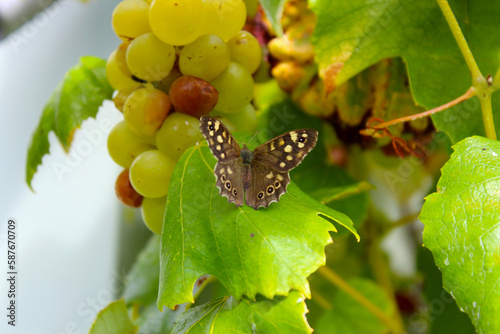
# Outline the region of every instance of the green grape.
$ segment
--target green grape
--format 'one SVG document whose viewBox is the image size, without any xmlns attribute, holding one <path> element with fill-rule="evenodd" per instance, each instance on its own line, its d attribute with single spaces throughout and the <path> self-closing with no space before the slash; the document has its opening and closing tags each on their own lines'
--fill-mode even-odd
<svg viewBox="0 0 500 334">
<path fill-rule="evenodd" d="M 140 84 L 132 79 L 130 75 L 128 75 L 121 70 L 116 58 L 117 51 L 116 50 L 111 53 L 108 59 L 106 65 L 106 76 L 110 84 L 115 90 L 130 89 L 139 86 Z"/>
<path fill-rule="evenodd" d="M 117 36 L 121 38 L 124 41 L 128 41 L 150 31 L 151 31 L 148 20 L 148 16 L 149 4 L 143 0 L 124 0 L 117 5 L 114 10 L 112 16 L 112 26 Z"/>
<path fill-rule="evenodd" d="M 205 35 L 201 36 L 191 44 L 185 46 L 182 50 L 179 57 L 179 67 L 182 74 L 187 75 L 191 75 L 207 81 L 210 81 L 217 77 L 229 64 L 231 57 L 229 48 L 225 42 L 219 37 L 215 35 Z"/>
<path fill-rule="evenodd" d="M 205 33 L 217 35 L 224 40 L 228 40 L 235 35 L 243 28 L 246 20 L 246 8 L 245 3 L 241 0 L 205 0 L 205 6 L 207 15 L 207 19 L 203 31 Z"/>
<path fill-rule="evenodd" d="M 175 162 L 158 150 L 149 150 L 141 154 L 135 159 L 130 168 L 130 180 L 134 189 L 140 194 L 145 197 L 156 198 L 165 196 L 167 194 L 171 175 L 175 166 Z"/>
<path fill-rule="evenodd" d="M 168 95 L 158 89 L 150 88 L 139 88 L 131 93 L 125 102 L 123 110 L 124 118 L 132 132 L 141 136 L 153 136 L 161 126 L 163 122 L 169 113 L 171 104 Z"/>
<path fill-rule="evenodd" d="M 159 39 L 168 44 L 175 45 L 185 45 L 192 42 L 201 35 L 206 19 L 207 14 L 202 0 L 154 0 L 151 4 L 149 11 L 149 23 L 153 32 Z"/>
<path fill-rule="evenodd" d="M 114 126 L 110 132 L 107 141 L 107 145 L 108 151 L 112 159 L 119 165 L 125 168 L 129 168 L 135 158 L 142 153 L 148 150 L 155 149 L 155 147 L 152 143 L 150 138 L 142 137 L 136 135 L 130 131 L 125 121 L 121 121 Z"/>
<path fill-rule="evenodd" d="M 237 35 L 230 39 L 227 43 L 230 49 L 231 53 L 231 60 L 243 66 L 250 73 L 254 73 L 258 68 L 261 62 L 262 58 L 262 52 L 261 47 L 258 41 L 249 31 L 241 30 Z"/>
<path fill-rule="evenodd" d="M 186 75 L 177 79 L 171 86 L 169 94 L 172 104 L 177 112 L 181 112 L 192 116 L 198 118 L 209 113 L 217 103 L 218 99 L 218 92 L 213 86 L 204 80 L 193 76 Z"/>
<path fill-rule="evenodd" d="M 125 74 L 129 77 L 132 77 L 132 74 L 127 65 L 126 60 L 126 55 L 128 47 L 130 44 L 130 42 L 124 42 L 117 48 L 115 58 L 119 68 Z"/>
<path fill-rule="evenodd" d="M 115 105 L 115 106 L 119 111 L 123 112 L 124 105 L 126 100 L 128 97 L 136 88 L 133 88 L 129 89 L 125 89 L 119 90 L 115 96 L 113 97 L 113 101 Z"/>
<path fill-rule="evenodd" d="M 219 93 L 218 102 L 215 109 L 223 113 L 235 113 L 250 102 L 253 96 L 253 87 L 254 83 L 251 74 L 242 66 L 232 61 L 227 68 L 214 80 L 210 83 L 216 88 Z"/>
<path fill-rule="evenodd" d="M 162 230 L 164 214 L 166 205 L 166 196 L 158 198 L 143 198 L 141 210 L 143 220 L 148 228 L 153 232 L 160 235 Z"/>
<path fill-rule="evenodd" d="M 176 59 L 175 51 L 173 46 L 164 43 L 152 33 L 146 33 L 134 39 L 130 44 L 126 53 L 126 63 L 131 72 L 137 77 L 147 81 L 157 81 L 166 77 L 172 69 Z"/>
<path fill-rule="evenodd" d="M 156 143 L 159 150 L 175 161 L 178 161 L 181 156 L 187 149 L 201 140 L 202 136 L 199 127 L 199 120 L 191 116 L 181 113 L 175 112 L 168 116 L 156 136 Z"/>
<path fill-rule="evenodd" d="M 143 196 L 136 192 L 132 186 L 129 179 L 129 171 L 130 170 L 126 169 L 120 173 L 115 183 L 115 192 L 119 201 L 123 203 L 124 205 L 136 208 L 140 207 L 143 200 Z"/>
<path fill-rule="evenodd" d="M 225 115 L 226 117 L 232 124 L 236 130 L 236 131 L 247 132 L 251 133 L 255 132 L 257 125 L 257 119 L 255 109 L 250 103 L 238 111 L 234 113 Z"/>
</svg>

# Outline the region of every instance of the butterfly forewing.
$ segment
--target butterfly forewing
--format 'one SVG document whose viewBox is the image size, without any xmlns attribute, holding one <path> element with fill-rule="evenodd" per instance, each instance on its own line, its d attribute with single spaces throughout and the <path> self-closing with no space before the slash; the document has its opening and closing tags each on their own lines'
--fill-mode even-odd
<svg viewBox="0 0 500 334">
<path fill-rule="evenodd" d="M 207 116 L 200 117 L 200 129 L 207 141 L 213 155 L 221 162 L 227 162 L 240 157 L 240 148 L 238 144 L 226 127 L 217 119 Z"/>
<path fill-rule="evenodd" d="M 288 132 L 273 139 L 257 147 L 254 151 L 254 159 L 267 165 L 280 172 L 286 172 L 294 168 L 301 163 L 304 158 L 316 145 L 318 134 L 316 130 L 310 129 L 301 129 Z"/>
</svg>

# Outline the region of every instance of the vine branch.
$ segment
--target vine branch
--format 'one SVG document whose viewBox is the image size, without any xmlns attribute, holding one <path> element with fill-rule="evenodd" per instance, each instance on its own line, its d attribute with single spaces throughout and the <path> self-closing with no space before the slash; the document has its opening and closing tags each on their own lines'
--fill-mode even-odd
<svg viewBox="0 0 500 334">
<path fill-rule="evenodd" d="M 497 138 L 494 123 L 491 102 L 491 95 L 490 84 L 482 74 L 477 64 L 466 40 L 451 8 L 447 0 L 436 0 L 439 5 L 465 60 L 473 78 L 473 86 L 476 90 L 476 94 L 480 100 L 486 136 L 490 139 L 496 140 Z"/>
</svg>

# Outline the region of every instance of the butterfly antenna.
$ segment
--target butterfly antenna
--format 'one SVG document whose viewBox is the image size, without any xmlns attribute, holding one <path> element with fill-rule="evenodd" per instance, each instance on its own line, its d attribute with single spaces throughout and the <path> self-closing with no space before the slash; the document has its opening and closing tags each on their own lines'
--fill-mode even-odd
<svg viewBox="0 0 500 334">
<path fill-rule="evenodd" d="M 247 143 L 248 146 L 252 140 L 259 134 L 261 130 L 258 130 L 253 136 Z"/>
</svg>

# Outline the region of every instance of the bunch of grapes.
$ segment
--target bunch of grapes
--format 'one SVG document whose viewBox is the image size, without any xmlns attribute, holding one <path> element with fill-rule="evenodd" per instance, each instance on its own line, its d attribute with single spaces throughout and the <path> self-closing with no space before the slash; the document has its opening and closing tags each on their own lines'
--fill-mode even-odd
<svg viewBox="0 0 500 334">
<path fill-rule="evenodd" d="M 184 151 L 202 139 L 199 127 L 199 117 L 208 114 L 219 117 L 231 130 L 254 131 L 256 124 L 255 110 L 250 103 L 252 99 L 254 82 L 252 75 L 259 67 L 262 57 L 260 44 L 251 33 L 243 30 L 247 14 L 245 3 L 241 0 L 123 0 L 113 11 L 112 24 L 114 31 L 123 42 L 108 58 L 106 69 L 107 78 L 115 91 L 114 102 L 125 118 L 113 128 L 108 137 L 108 151 L 113 160 L 125 169 L 117 178 L 115 189 L 118 197 L 126 206 L 141 207 L 144 222 L 154 233 L 161 233 L 166 198 L 173 169 Z"/>
</svg>

